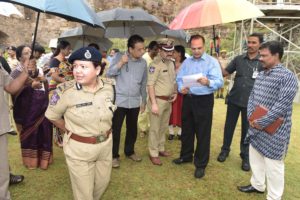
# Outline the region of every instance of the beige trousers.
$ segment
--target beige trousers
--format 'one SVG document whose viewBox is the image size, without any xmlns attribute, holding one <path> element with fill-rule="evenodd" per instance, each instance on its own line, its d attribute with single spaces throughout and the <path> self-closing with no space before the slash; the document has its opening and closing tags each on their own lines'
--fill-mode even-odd
<svg viewBox="0 0 300 200">
<path fill-rule="evenodd" d="M 149 152 L 151 157 L 158 157 L 159 153 L 160 152 L 165 151 L 165 134 L 166 134 L 168 130 L 169 122 L 171 111 L 171 103 L 167 101 L 159 99 L 157 99 L 157 103 L 159 108 L 159 115 L 153 115 L 151 111 L 151 105 L 150 101 L 148 102 L 149 108 L 149 115 L 150 125 L 148 143 Z"/>
<path fill-rule="evenodd" d="M 146 107 L 144 112 L 143 113 L 139 113 L 138 120 L 138 126 L 140 130 L 140 131 L 145 132 L 147 132 L 149 129 L 149 114 L 148 107 Z"/>
<path fill-rule="evenodd" d="M 249 151 L 249 159 L 251 167 L 252 173 L 251 179 L 250 181 L 252 186 L 258 190 L 260 191 L 264 191 L 266 187 L 265 182 L 266 179 L 267 181 L 267 200 L 280 200 L 283 194 L 284 188 L 284 161 L 282 160 L 273 160 L 263 156 L 254 148 L 250 144 Z"/>
<path fill-rule="evenodd" d="M 0 136 L 0 200 L 10 200 L 10 194 L 8 190 L 9 184 L 9 173 L 8 154 L 8 146 L 7 135 L 5 134 L 1 135 Z"/>
<path fill-rule="evenodd" d="M 75 200 L 99 200 L 106 189 L 109 183 L 111 174 L 112 164 L 112 135 L 104 142 L 97 144 L 89 144 L 78 142 L 72 139 L 69 139 L 69 135 L 65 134 L 64 136 L 63 147 L 70 176 L 72 186 L 73 194 Z"/>
</svg>

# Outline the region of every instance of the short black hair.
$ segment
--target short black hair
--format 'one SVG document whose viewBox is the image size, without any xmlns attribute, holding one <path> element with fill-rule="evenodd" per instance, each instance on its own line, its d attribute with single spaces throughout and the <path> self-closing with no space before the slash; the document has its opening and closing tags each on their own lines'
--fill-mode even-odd
<svg viewBox="0 0 300 200">
<path fill-rule="evenodd" d="M 261 33 L 256 33 L 258 32 L 254 33 L 253 33 L 248 36 L 249 37 L 256 37 L 260 40 L 259 41 L 260 44 L 264 42 L 263 34 Z"/>
<path fill-rule="evenodd" d="M 158 47 L 158 45 L 157 41 L 151 41 L 148 46 L 149 49 L 151 50 L 155 48 L 157 45 Z"/>
<path fill-rule="evenodd" d="M 268 49 L 272 55 L 276 55 L 274 54 L 278 53 L 280 61 L 282 57 L 284 52 L 283 46 L 281 42 L 277 41 L 269 41 L 264 43 L 260 46 L 259 50 L 264 49 Z"/>
<path fill-rule="evenodd" d="M 129 50 L 129 47 L 134 48 L 136 43 L 143 43 L 144 41 L 144 40 L 141 36 L 137 35 L 132 35 L 128 40 L 127 47 Z"/>
<path fill-rule="evenodd" d="M 54 57 L 56 56 L 60 53 L 61 49 L 65 49 L 69 46 L 71 46 L 71 45 L 68 41 L 62 40 L 58 42 L 57 47 L 53 55 L 51 56 Z"/>
<path fill-rule="evenodd" d="M 205 40 L 204 36 L 203 36 L 199 34 L 195 34 L 197 35 L 192 35 L 190 38 L 189 43 L 190 45 L 192 40 L 200 39 L 204 42 L 202 43 L 205 44 Z"/>
<path fill-rule="evenodd" d="M 97 49 L 99 52 L 100 48 L 99 45 L 95 43 L 91 43 L 87 46 L 89 47 L 93 47 Z"/>
<path fill-rule="evenodd" d="M 42 54 L 46 52 L 45 51 L 44 47 L 38 44 L 35 44 L 34 49 L 34 51 L 38 52 Z"/>
</svg>

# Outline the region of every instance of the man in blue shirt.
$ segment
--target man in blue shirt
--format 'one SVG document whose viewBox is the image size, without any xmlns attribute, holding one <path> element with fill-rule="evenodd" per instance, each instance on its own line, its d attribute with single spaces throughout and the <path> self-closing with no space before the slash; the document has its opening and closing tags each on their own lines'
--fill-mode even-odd
<svg viewBox="0 0 300 200">
<path fill-rule="evenodd" d="M 205 40 L 203 36 L 199 35 L 195 35 L 190 38 L 190 43 L 193 56 L 188 58 L 184 61 L 176 79 L 178 86 L 178 91 L 184 95 L 182 113 L 182 136 L 181 141 L 182 141 L 180 157 L 172 161 L 176 164 L 181 164 L 187 162 L 191 162 L 194 154 L 194 163 L 196 167 L 195 174 L 194 173 L 195 178 L 202 178 L 205 173 L 205 169 L 209 160 L 210 147 L 211 131 L 213 112 L 214 98 L 213 93 L 224 85 L 220 66 L 217 60 L 205 53 Z M 198 85 L 195 84 L 190 87 L 182 80 L 190 75 L 200 76 L 197 80 Z M 194 145 L 195 134 L 197 138 L 197 145 L 194 153 Z"/>
</svg>

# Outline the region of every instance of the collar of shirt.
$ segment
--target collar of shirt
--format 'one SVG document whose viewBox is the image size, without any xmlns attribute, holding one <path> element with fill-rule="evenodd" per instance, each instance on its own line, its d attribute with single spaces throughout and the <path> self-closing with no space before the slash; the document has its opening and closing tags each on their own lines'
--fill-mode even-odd
<svg viewBox="0 0 300 200">
<path fill-rule="evenodd" d="M 100 79 L 102 78 L 98 78 L 97 81 L 97 85 L 95 91 L 92 93 L 96 93 L 96 92 L 104 87 L 104 84 L 102 80 Z M 81 86 L 82 90 L 85 92 L 90 92 L 91 93 L 89 90 L 87 86 Z M 77 82 L 76 84 L 75 82 L 74 89 L 77 89 L 77 85 L 76 87 Z"/>
<path fill-rule="evenodd" d="M 259 60 L 260 55 L 259 54 L 255 55 L 257 56 L 252 59 L 249 58 L 248 53 L 244 53 L 246 54 L 243 54 L 243 58 L 245 59 L 254 60 Z"/>
<path fill-rule="evenodd" d="M 194 56 L 191 57 L 193 61 L 200 62 L 202 60 L 204 60 L 204 62 L 207 58 L 207 54 L 206 53 L 202 53 L 204 54 L 199 58 L 194 58 Z"/>
<path fill-rule="evenodd" d="M 278 68 L 284 67 L 282 63 L 280 63 L 278 64 L 273 67 L 269 69 L 265 69 L 263 73 L 264 73 L 265 76 L 267 76 L 271 74 L 272 72 L 273 71 Z"/>
<path fill-rule="evenodd" d="M 133 62 L 141 62 L 142 57 L 140 58 L 133 58 L 129 52 L 127 50 L 125 54 L 126 55 L 127 55 L 130 61 Z"/>
</svg>

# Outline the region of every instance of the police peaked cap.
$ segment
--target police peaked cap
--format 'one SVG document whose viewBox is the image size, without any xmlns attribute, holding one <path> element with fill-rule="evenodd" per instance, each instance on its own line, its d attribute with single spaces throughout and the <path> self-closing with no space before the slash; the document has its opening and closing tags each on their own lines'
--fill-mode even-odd
<svg viewBox="0 0 300 200">
<path fill-rule="evenodd" d="M 100 63 L 102 58 L 101 54 L 96 48 L 92 47 L 84 47 L 82 48 L 81 48 L 72 53 L 68 60 L 68 62 L 72 64 L 75 60 L 88 61 Z"/>
</svg>

